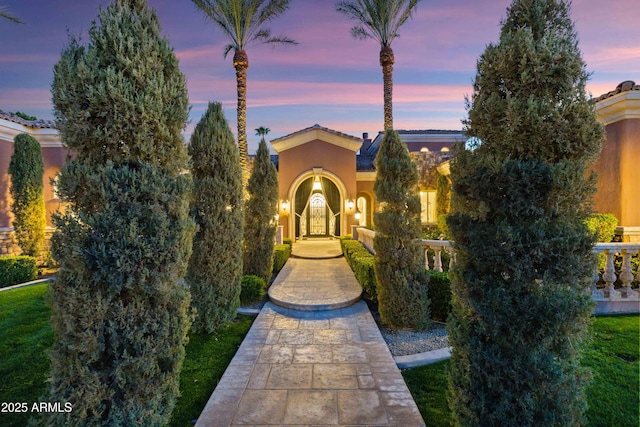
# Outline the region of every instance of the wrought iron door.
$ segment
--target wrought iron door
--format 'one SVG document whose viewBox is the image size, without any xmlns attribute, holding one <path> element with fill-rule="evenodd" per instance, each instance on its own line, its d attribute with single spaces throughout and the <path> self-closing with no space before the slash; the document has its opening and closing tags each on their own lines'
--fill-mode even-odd
<svg viewBox="0 0 640 427">
<path fill-rule="evenodd" d="M 310 205 L 309 235 L 327 235 L 327 214 L 326 201 L 324 197 L 321 193 L 315 193 L 311 196 Z"/>
</svg>

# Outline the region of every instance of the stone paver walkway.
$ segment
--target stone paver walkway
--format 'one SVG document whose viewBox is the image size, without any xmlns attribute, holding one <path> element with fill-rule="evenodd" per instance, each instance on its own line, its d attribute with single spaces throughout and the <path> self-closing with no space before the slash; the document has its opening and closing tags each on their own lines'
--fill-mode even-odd
<svg viewBox="0 0 640 427">
<path fill-rule="evenodd" d="M 398 368 L 395 363 L 366 304 L 360 301 L 347 307 L 332 310 L 314 311 L 291 309 L 268 302 L 261 311 L 213 393 L 197 422 L 197 427 L 268 426 L 394 426 L 411 427 L 424 426 L 424 422 Z M 308 281 L 322 287 L 327 285 L 324 280 L 328 275 L 338 282 L 355 280 L 352 275 L 343 274 L 345 270 L 351 271 L 343 257 L 335 260 L 290 259 L 286 264 L 292 267 L 281 282 L 282 286 Z M 318 263 L 331 262 L 331 271 L 317 269 Z M 318 300 L 310 303 L 323 304 L 323 298 L 319 293 Z"/>
</svg>

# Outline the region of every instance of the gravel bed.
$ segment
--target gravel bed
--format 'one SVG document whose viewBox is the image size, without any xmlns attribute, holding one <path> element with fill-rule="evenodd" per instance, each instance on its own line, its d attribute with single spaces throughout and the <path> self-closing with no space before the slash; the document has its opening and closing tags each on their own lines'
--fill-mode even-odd
<svg viewBox="0 0 640 427">
<path fill-rule="evenodd" d="M 405 356 L 444 348 L 449 346 L 448 335 L 444 324 L 434 323 L 431 329 L 419 332 L 408 330 L 392 330 L 382 325 L 378 324 L 383 337 L 387 344 L 393 356 Z"/>
</svg>

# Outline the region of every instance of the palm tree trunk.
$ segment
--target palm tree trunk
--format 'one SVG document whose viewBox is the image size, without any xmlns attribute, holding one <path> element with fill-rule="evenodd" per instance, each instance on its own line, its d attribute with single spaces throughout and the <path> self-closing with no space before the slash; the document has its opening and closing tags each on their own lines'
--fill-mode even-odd
<svg viewBox="0 0 640 427">
<path fill-rule="evenodd" d="M 382 66 L 383 78 L 384 117 L 384 128 L 385 130 L 393 128 L 393 108 L 392 103 L 393 81 L 393 72 L 394 56 L 393 51 L 390 46 L 383 46 L 380 52 L 380 65 Z"/>
<path fill-rule="evenodd" d="M 236 50 L 233 59 L 233 64 L 236 71 L 237 91 L 237 109 L 238 145 L 241 169 L 242 169 L 242 180 L 243 190 L 246 196 L 246 189 L 250 174 L 248 150 L 246 130 L 246 93 L 247 71 L 249 66 L 247 53 L 243 50 Z"/>
</svg>

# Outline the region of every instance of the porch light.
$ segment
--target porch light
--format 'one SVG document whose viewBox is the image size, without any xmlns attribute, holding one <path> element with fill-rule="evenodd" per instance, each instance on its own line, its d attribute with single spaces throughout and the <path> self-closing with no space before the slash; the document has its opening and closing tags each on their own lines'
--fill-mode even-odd
<svg viewBox="0 0 640 427">
<path fill-rule="evenodd" d="M 348 199 L 346 202 L 346 204 L 347 210 L 352 211 L 354 209 L 355 203 L 353 199 Z"/>
<path fill-rule="evenodd" d="M 354 216 L 355 216 L 355 219 L 359 221 L 361 218 L 361 212 L 358 210 L 357 210 Z"/>
<path fill-rule="evenodd" d="M 282 214 L 285 215 L 288 213 L 290 204 L 289 205 L 289 201 L 285 199 L 286 200 L 282 200 L 280 205 L 281 211 Z"/>
<path fill-rule="evenodd" d="M 312 190 L 314 191 L 318 191 L 322 190 L 321 182 L 320 181 L 318 176 L 316 176 L 313 185 Z"/>
</svg>

